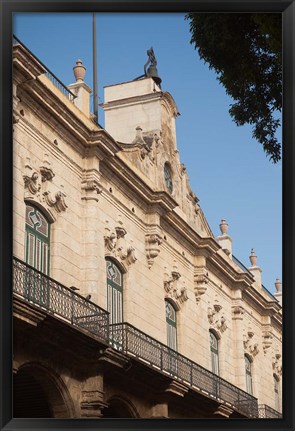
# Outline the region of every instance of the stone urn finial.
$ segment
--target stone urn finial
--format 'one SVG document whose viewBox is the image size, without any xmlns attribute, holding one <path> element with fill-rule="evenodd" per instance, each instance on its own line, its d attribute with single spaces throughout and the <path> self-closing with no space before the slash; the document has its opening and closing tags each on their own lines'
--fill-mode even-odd
<svg viewBox="0 0 295 431">
<path fill-rule="evenodd" d="M 276 278 L 275 287 L 277 291 L 277 293 L 281 292 L 282 283 L 280 282 L 279 278 Z"/>
<path fill-rule="evenodd" d="M 73 68 L 74 76 L 75 76 L 76 82 L 83 82 L 86 71 L 86 69 L 84 65 L 83 65 L 81 60 L 79 58 L 76 62 L 76 64 Z"/>
<path fill-rule="evenodd" d="M 228 224 L 225 219 L 221 219 L 221 223 L 219 225 L 220 230 L 222 234 L 222 235 L 226 235 L 228 231 Z"/>
<path fill-rule="evenodd" d="M 254 248 L 252 248 L 251 251 L 251 255 L 249 257 L 251 264 L 252 268 L 254 266 L 257 266 L 257 256 L 255 255 Z"/>
</svg>

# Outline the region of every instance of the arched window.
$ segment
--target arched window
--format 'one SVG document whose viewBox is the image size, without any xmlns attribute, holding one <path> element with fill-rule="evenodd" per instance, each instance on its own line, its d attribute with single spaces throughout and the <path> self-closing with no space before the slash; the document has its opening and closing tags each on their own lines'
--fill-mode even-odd
<svg viewBox="0 0 295 431">
<path fill-rule="evenodd" d="M 280 408 L 279 397 L 279 380 L 274 375 L 274 387 L 275 403 L 275 410 L 279 412 Z"/>
<path fill-rule="evenodd" d="M 123 273 L 115 263 L 111 260 L 106 260 L 107 282 L 107 307 L 110 314 L 110 324 L 122 323 L 123 319 Z"/>
<path fill-rule="evenodd" d="M 177 350 L 177 342 L 176 321 L 176 311 L 172 304 L 168 301 L 166 299 L 165 303 L 166 309 L 166 317 L 167 337 L 167 346 L 174 350 Z"/>
<path fill-rule="evenodd" d="M 214 333 L 211 330 L 210 332 L 210 340 L 211 360 L 211 364 L 212 372 L 217 375 L 219 374 L 219 368 L 218 349 L 218 340 Z"/>
<path fill-rule="evenodd" d="M 246 382 L 246 389 L 248 393 L 252 395 L 253 394 L 252 381 L 252 369 L 251 362 L 247 355 L 245 355 L 245 364 Z"/>
<path fill-rule="evenodd" d="M 50 237 L 50 225 L 42 213 L 36 208 L 30 205 L 26 205 L 26 238 L 25 259 L 28 264 L 34 267 L 34 268 L 47 275 L 49 274 L 49 259 Z"/>
</svg>

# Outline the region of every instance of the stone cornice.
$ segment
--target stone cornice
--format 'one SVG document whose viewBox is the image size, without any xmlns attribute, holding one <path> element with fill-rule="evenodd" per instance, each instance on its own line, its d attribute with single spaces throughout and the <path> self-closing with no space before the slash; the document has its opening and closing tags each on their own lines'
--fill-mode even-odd
<svg viewBox="0 0 295 431">
<path fill-rule="evenodd" d="M 155 191 L 133 170 L 119 157 L 115 157 L 111 158 L 106 158 L 101 166 L 102 174 L 106 168 L 108 170 L 113 182 L 119 187 L 129 191 L 137 196 L 149 208 L 149 212 L 159 212 L 161 215 L 171 211 L 179 204 L 165 191 Z"/>
<path fill-rule="evenodd" d="M 14 45 L 13 50 L 13 68 L 19 71 L 23 78 L 21 81 L 22 82 L 29 79 L 36 79 L 36 77 L 46 72 L 46 69 L 40 64 L 36 58 L 25 49 L 22 45 L 18 44 L 19 45 Z"/>
<path fill-rule="evenodd" d="M 280 304 L 276 301 L 269 301 L 265 298 L 254 288 L 251 285 L 248 289 L 244 290 L 243 294 L 243 298 L 246 302 L 250 302 L 255 303 L 257 307 L 260 314 L 265 316 L 269 316 L 276 321 L 279 326 L 283 325 L 282 324 L 282 316 L 280 313 L 281 308 Z"/>
<path fill-rule="evenodd" d="M 175 212 L 170 212 L 165 215 L 165 220 L 163 220 L 163 227 L 165 224 L 165 222 L 168 223 L 169 227 L 173 229 L 174 235 L 178 237 L 180 236 L 185 242 L 190 251 L 194 254 L 198 254 L 203 255 L 209 257 L 212 253 L 216 253 L 220 248 L 220 247 L 214 239 L 209 237 L 202 237 L 184 220 Z"/>
<path fill-rule="evenodd" d="M 216 253 L 209 256 L 208 260 L 209 266 L 213 273 L 217 270 L 217 271 L 225 277 L 229 281 L 231 286 L 235 289 L 239 289 L 243 290 L 252 285 L 253 281 L 253 277 L 249 274 L 245 272 L 240 272 L 240 270 L 236 270 L 234 266 L 226 259 L 220 254 Z"/>
<path fill-rule="evenodd" d="M 27 103 L 30 108 L 34 110 L 37 115 L 50 126 L 55 130 L 58 123 L 58 133 L 61 133 L 64 137 L 77 151 L 85 156 L 90 151 L 94 151 L 99 159 L 111 156 L 122 149 L 119 145 L 104 129 L 100 129 L 96 124 L 86 117 L 61 93 L 56 94 L 59 90 L 51 91 L 51 84 L 48 79 L 48 87 L 42 78 L 42 81 L 38 80 L 23 85 L 21 89 L 21 97 L 27 99 Z"/>
</svg>

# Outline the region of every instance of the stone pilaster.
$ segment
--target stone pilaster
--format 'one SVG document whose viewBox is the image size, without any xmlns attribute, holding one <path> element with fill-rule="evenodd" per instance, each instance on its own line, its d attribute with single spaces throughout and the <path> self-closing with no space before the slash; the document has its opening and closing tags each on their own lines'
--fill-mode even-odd
<svg viewBox="0 0 295 431">
<path fill-rule="evenodd" d="M 85 382 L 82 388 L 80 401 L 81 417 L 86 418 L 98 418 L 102 417 L 102 409 L 108 406 L 104 401 L 103 382 L 103 378 L 102 374 L 98 374 L 98 375 L 88 378 Z"/>
<path fill-rule="evenodd" d="M 242 306 L 242 301 L 237 301 L 232 307 L 233 336 L 233 342 L 234 350 L 233 348 L 234 360 L 234 365 L 235 369 L 236 381 L 234 384 L 243 389 L 246 390 L 245 366 L 243 336 L 243 321 L 244 309 Z"/>
</svg>

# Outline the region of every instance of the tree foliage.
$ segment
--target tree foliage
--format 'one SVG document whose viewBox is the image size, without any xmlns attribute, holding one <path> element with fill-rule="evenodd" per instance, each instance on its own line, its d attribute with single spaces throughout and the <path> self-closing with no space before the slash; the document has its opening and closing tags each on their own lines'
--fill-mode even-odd
<svg viewBox="0 0 295 431">
<path fill-rule="evenodd" d="M 236 124 L 240 126 L 247 123 L 252 125 L 252 135 L 262 145 L 265 152 L 272 162 L 276 163 L 281 157 L 281 144 L 276 137 L 276 132 L 280 124 L 279 116 L 282 106 L 282 23 L 281 14 L 223 13 L 190 13 L 185 16 L 190 22 L 191 42 L 198 51 L 200 57 L 212 68 L 217 72 L 217 78 L 225 88 L 228 95 L 232 97 L 234 102 L 230 107 L 229 112 Z"/>
</svg>

